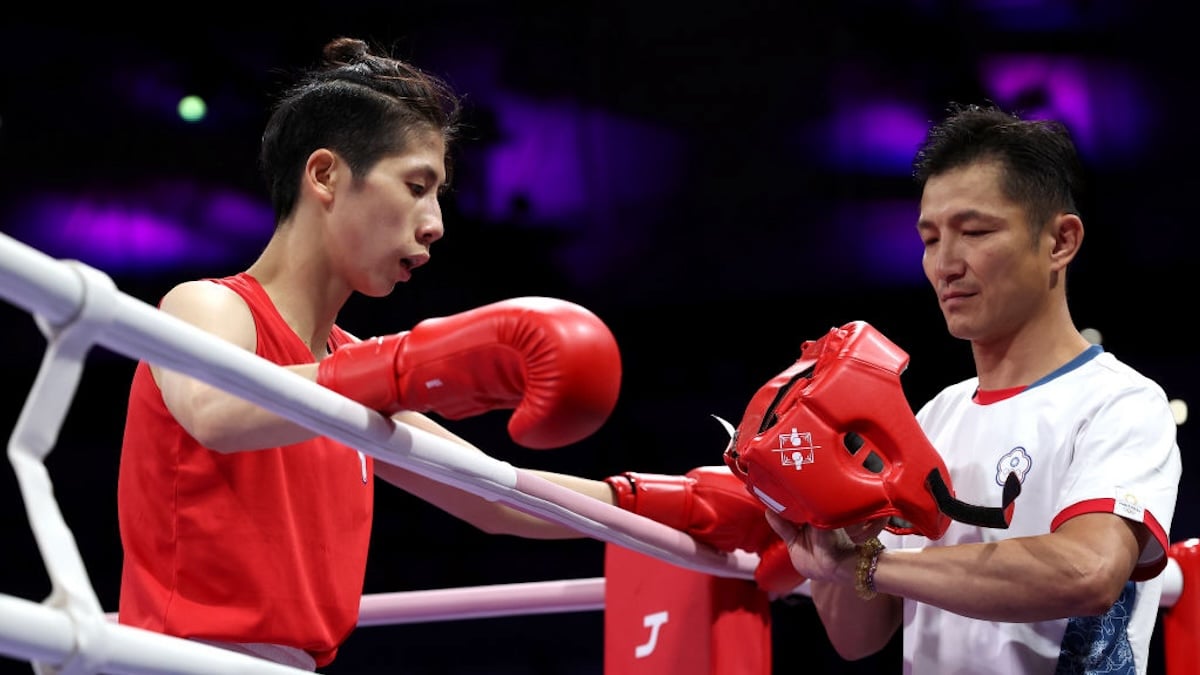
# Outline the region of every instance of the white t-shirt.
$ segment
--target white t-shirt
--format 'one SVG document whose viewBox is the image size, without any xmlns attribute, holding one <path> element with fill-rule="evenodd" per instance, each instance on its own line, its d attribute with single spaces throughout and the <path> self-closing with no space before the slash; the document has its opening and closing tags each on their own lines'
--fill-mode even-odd
<svg viewBox="0 0 1200 675">
<path fill-rule="evenodd" d="M 1111 673 L 1144 674 L 1162 590 L 1162 576 L 1182 469 L 1174 421 L 1162 388 L 1095 345 L 1074 360 L 1016 395 L 985 405 L 972 401 L 978 386 L 976 377 L 948 387 L 920 409 L 916 418 L 944 460 L 956 498 L 979 506 L 1000 506 L 1003 482 L 1010 471 L 1017 471 L 1022 483 L 1009 529 L 984 528 L 953 522 L 939 540 L 882 533 L 881 540 L 891 548 L 914 548 L 994 541 L 1049 533 L 1070 518 L 1085 513 L 1114 513 L 1146 524 L 1153 535 L 1121 597 L 1105 615 L 1029 623 L 1011 623 L 977 620 L 905 599 L 903 631 L 904 672 L 911 674 L 958 674 Z"/>
</svg>

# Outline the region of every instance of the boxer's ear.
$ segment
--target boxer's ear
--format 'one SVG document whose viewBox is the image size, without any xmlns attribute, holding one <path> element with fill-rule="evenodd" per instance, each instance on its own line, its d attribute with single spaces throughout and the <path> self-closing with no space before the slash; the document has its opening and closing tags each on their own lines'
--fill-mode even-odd
<svg viewBox="0 0 1200 675">
<path fill-rule="evenodd" d="M 317 201 L 326 206 L 333 202 L 336 186 L 339 180 L 348 179 L 349 167 L 331 150 L 324 148 L 319 148 L 311 153 L 305 165 L 301 183 L 301 192 L 313 196 Z"/>
</svg>

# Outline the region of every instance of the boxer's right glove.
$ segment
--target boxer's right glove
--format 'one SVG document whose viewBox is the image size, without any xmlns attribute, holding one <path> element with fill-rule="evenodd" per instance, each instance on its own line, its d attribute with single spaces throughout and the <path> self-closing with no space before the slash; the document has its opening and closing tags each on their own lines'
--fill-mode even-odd
<svg viewBox="0 0 1200 675">
<path fill-rule="evenodd" d="M 510 435 L 520 445 L 535 449 L 558 447 L 579 441 L 595 432 L 607 419 L 616 405 L 622 371 L 616 340 L 602 321 L 587 309 L 567 301 L 543 297 L 523 297 L 497 302 L 447 317 L 423 320 L 409 331 L 342 346 L 320 362 L 316 382 L 370 408 L 389 415 L 402 410 L 430 412 L 455 420 L 499 409 L 515 409 L 507 424 Z"/>
<path fill-rule="evenodd" d="M 776 534 L 766 546 L 759 552 L 760 562 L 755 570 L 754 579 L 759 588 L 773 597 L 785 596 L 793 594 L 796 588 L 806 581 L 805 577 L 796 570 L 791 560 L 787 544 Z"/>
<path fill-rule="evenodd" d="M 624 509 L 685 532 L 697 540 L 725 552 L 741 549 L 753 553 L 763 549 L 772 538 L 778 539 L 765 517 L 765 507 L 726 466 L 704 466 L 692 470 L 681 476 L 627 472 L 606 478 L 606 482 L 613 488 L 617 505 Z"/>
</svg>

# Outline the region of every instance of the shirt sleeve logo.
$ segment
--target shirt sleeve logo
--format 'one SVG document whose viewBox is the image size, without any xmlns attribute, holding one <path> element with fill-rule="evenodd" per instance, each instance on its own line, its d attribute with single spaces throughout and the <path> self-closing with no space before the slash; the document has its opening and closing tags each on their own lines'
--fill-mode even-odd
<svg viewBox="0 0 1200 675">
<path fill-rule="evenodd" d="M 1123 487 L 1118 486 L 1115 491 L 1115 501 L 1113 511 L 1114 514 L 1133 520 L 1140 522 L 1144 522 L 1145 509 L 1136 495 Z"/>
</svg>

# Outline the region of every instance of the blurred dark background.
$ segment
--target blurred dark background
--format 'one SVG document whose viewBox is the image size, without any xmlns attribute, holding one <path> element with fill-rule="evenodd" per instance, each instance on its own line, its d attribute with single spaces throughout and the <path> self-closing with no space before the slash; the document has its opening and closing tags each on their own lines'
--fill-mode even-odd
<svg viewBox="0 0 1200 675">
<path fill-rule="evenodd" d="M 553 295 L 587 305 L 611 326 L 623 353 L 623 395 L 608 425 L 578 446 L 549 452 L 525 451 L 507 438 L 502 414 L 451 425 L 494 456 L 521 466 L 601 477 L 627 469 L 675 474 L 719 461 L 726 439 L 710 413 L 736 421 L 755 389 L 794 360 L 801 342 L 851 320 L 868 320 L 912 356 L 903 382 L 914 409 L 944 385 L 972 374 L 968 347 L 950 338 L 922 275 L 909 161 L 927 126 L 952 101 L 993 101 L 1031 116 L 1061 118 L 1075 133 L 1090 175 L 1082 206 L 1089 236 L 1070 283 L 1076 323 L 1100 331 L 1106 348 L 1160 382 L 1171 399 L 1195 400 L 1199 359 L 1187 333 L 1195 302 L 1192 218 L 1198 180 L 1194 35 L 1180 2 L 997 0 L 813 3 L 369 2 L 258 8 L 254 18 L 205 6 L 129 14 L 111 6 L 90 16 L 26 6 L 0 23 L 0 230 L 57 258 L 79 259 L 109 274 L 121 290 L 151 304 L 180 280 L 240 272 L 271 235 L 270 212 L 254 165 L 270 98 L 293 70 L 315 63 L 325 42 L 341 34 L 362 37 L 445 77 L 466 97 L 468 133 L 457 150 L 454 187 L 444 200 L 447 233 L 429 265 L 385 300 L 352 300 L 340 322 L 359 336 L 395 332 L 421 320 L 516 295 Z M 599 541 L 539 542 L 483 535 L 399 491 L 380 485 L 367 593 L 601 576 L 604 545 Z M 359 629 L 326 673 L 600 674 L 603 616 L 583 613 Z M 120 564 L 114 488 L 131 360 L 100 348 L 93 352 L 57 447 L 46 463 L 102 604 L 115 611 Z M 834 657 L 811 606 L 804 598 L 774 606 L 776 672 L 899 672 L 899 639 L 876 658 L 849 665 Z M 0 593 L 41 601 L 50 589 L 11 470 L 0 473 L 4 551 L 0 559 Z M 0 430 L 11 431 L 46 344 L 29 314 L 5 302 Z M 1171 534 L 1174 542 L 1200 533 L 1191 425 L 1181 425 L 1185 476 Z M 189 93 L 205 100 L 207 116 L 189 123 L 176 106 Z M 28 664 L 0 659 L 0 672 L 29 672 Z M 1163 672 L 1158 634 L 1150 670 Z"/>
</svg>

